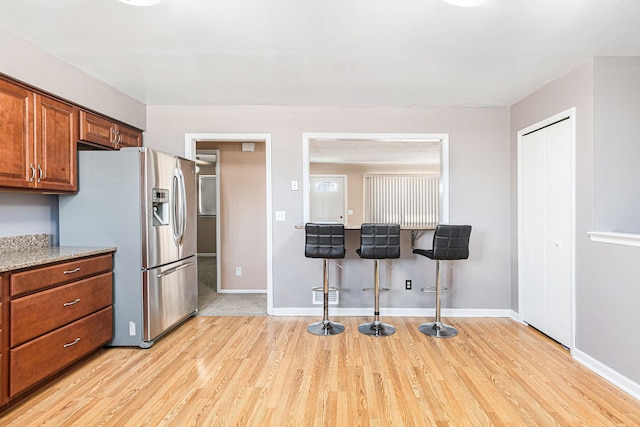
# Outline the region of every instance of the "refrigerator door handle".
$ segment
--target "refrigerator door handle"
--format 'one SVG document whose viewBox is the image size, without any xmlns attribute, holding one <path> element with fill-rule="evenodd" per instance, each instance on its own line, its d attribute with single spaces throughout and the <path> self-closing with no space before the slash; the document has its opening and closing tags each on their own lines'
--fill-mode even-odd
<svg viewBox="0 0 640 427">
<path fill-rule="evenodd" d="M 173 217 L 174 215 L 173 230 L 174 242 L 179 246 L 183 243 L 186 226 L 186 213 L 187 209 L 186 202 L 186 190 L 184 176 L 180 168 L 176 167 L 174 171 L 173 180 L 173 190 L 174 196 Z"/>
<path fill-rule="evenodd" d="M 191 262 L 178 266 L 171 269 L 158 274 L 157 276 L 158 278 L 172 274 L 178 271 L 193 265 L 196 263 Z"/>
<path fill-rule="evenodd" d="M 184 176 L 181 169 L 178 169 L 179 171 L 181 191 L 181 211 L 180 234 L 180 238 L 181 244 L 184 239 L 184 235 L 186 226 L 186 190 L 185 185 Z"/>
<path fill-rule="evenodd" d="M 174 243 L 178 246 L 181 245 L 183 236 L 181 231 L 182 227 L 182 207 L 183 203 L 182 186 L 180 180 L 180 173 L 178 168 L 174 169 L 172 187 L 173 198 L 172 215 L 172 227 Z"/>
</svg>

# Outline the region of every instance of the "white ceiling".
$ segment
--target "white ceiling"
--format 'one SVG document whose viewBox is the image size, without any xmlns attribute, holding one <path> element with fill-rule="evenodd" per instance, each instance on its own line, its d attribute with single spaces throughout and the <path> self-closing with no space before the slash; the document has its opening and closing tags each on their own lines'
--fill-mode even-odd
<svg viewBox="0 0 640 427">
<path fill-rule="evenodd" d="M 459 8 L 437 0 L 167 0 L 148 8 L 129 6 L 115 0 L 0 0 L 0 26 L 148 105 L 208 104 L 215 105 L 381 106 L 509 106 L 590 57 L 613 55 L 640 55 L 640 0 L 489 0 L 480 8 Z"/>
</svg>

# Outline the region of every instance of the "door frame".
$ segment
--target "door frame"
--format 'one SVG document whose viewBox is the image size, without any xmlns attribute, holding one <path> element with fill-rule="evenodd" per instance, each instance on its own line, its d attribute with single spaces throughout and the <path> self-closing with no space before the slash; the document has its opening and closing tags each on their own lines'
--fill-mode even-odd
<svg viewBox="0 0 640 427">
<path fill-rule="evenodd" d="M 223 143 L 252 142 L 265 143 L 265 150 L 266 174 L 265 178 L 266 186 L 266 252 L 267 290 L 267 315 L 273 315 L 273 248 L 271 213 L 272 209 L 271 156 L 271 134 L 257 134 L 251 133 L 247 134 L 223 133 L 185 133 L 185 157 L 189 159 L 195 160 L 196 156 L 196 141 L 210 141 Z M 215 250 L 219 251 L 220 247 Z"/>
<path fill-rule="evenodd" d="M 570 223 L 570 287 L 571 301 L 569 309 L 571 310 L 571 334 L 570 351 L 572 356 L 575 348 L 575 326 L 576 322 L 575 297 L 575 222 L 576 212 L 575 208 L 576 176 L 576 108 L 572 107 L 518 131 L 517 136 L 517 175 L 518 182 L 517 187 L 518 211 L 518 317 L 520 322 L 524 324 L 524 299 L 522 286 L 524 280 L 521 266 L 523 262 L 523 249 L 522 245 L 523 227 L 523 178 L 522 174 L 523 156 L 522 144 L 524 136 L 528 134 L 549 126 L 563 120 L 569 120 L 571 131 L 571 166 Z"/>
</svg>

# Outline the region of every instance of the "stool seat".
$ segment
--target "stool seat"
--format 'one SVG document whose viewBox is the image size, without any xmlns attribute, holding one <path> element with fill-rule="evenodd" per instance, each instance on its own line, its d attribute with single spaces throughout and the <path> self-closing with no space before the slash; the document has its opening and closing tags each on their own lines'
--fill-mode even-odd
<svg viewBox="0 0 640 427">
<path fill-rule="evenodd" d="M 312 290 L 323 290 L 323 320 L 309 325 L 307 329 L 311 334 L 318 335 L 327 336 L 339 334 L 345 330 L 344 325 L 329 320 L 328 313 L 329 290 L 337 290 L 337 288 L 329 286 L 328 263 L 328 259 L 340 259 L 345 257 L 346 252 L 344 240 L 344 224 L 338 224 L 308 223 L 305 226 L 305 256 L 309 258 L 323 258 L 323 287 L 313 287 Z"/>
<path fill-rule="evenodd" d="M 436 283 L 435 287 L 436 301 L 435 322 L 421 324 L 419 327 L 420 332 L 430 336 L 441 338 L 455 337 L 458 332 L 453 326 L 447 325 L 441 322 L 441 292 L 448 289 L 442 288 L 441 284 L 440 261 L 467 259 L 469 255 L 469 240 L 472 226 L 468 225 L 451 225 L 439 224 L 434 231 L 433 245 L 432 249 L 414 249 L 412 253 L 432 259 L 436 261 Z M 428 288 L 422 288 L 421 292 L 435 292 Z"/>
<path fill-rule="evenodd" d="M 381 289 L 379 285 L 379 259 L 394 259 L 400 257 L 400 224 L 366 223 L 361 225 L 361 232 L 360 237 L 361 243 L 360 248 L 355 251 L 362 259 L 374 259 L 374 321 L 361 324 L 358 328 L 359 332 L 369 336 L 390 336 L 397 330 L 391 325 L 380 321 L 379 296 L 381 290 L 389 290 L 387 289 Z M 365 291 L 371 289 L 365 287 Z"/>
</svg>

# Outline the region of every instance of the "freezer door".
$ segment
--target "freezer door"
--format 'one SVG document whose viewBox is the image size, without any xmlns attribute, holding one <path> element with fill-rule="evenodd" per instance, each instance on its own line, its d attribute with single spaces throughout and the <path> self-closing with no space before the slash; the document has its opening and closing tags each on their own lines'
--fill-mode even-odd
<svg viewBox="0 0 640 427">
<path fill-rule="evenodd" d="M 177 156 L 153 150 L 147 148 L 141 151 L 143 182 L 142 196 L 143 200 L 143 233 L 145 237 L 142 250 L 143 254 L 143 268 L 151 268 L 173 262 L 194 255 L 196 251 L 196 216 L 195 163 Z"/>
<path fill-rule="evenodd" d="M 197 258 L 194 256 L 182 261 L 149 270 L 143 272 L 144 314 L 144 341 L 151 341 L 197 311 Z"/>
</svg>

